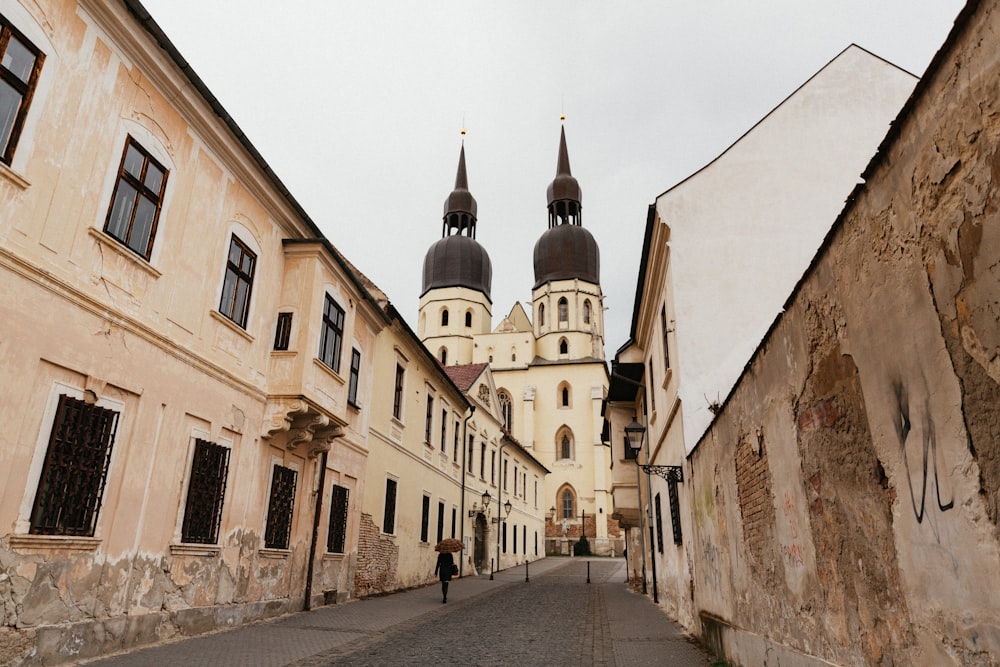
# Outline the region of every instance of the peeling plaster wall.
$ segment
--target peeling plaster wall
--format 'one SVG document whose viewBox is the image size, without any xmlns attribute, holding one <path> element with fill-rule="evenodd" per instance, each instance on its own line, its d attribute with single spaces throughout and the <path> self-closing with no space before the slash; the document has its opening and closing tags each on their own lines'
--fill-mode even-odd
<svg viewBox="0 0 1000 667">
<path fill-rule="evenodd" d="M 735 665 L 784 664 L 1000 665 L 1000 232 L 1000 10 L 995 2 L 971 3 L 939 61 L 897 126 L 898 136 L 883 147 L 834 232 L 689 461 L 691 472 L 684 489 L 693 514 L 694 605 L 701 615 L 696 631 Z"/>
</svg>

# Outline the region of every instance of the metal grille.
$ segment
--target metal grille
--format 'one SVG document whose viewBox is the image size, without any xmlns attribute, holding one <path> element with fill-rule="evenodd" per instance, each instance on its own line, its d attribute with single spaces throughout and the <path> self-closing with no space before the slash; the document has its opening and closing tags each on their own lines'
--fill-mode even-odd
<svg viewBox="0 0 1000 667">
<path fill-rule="evenodd" d="M 265 534 L 265 548 L 288 549 L 292 520 L 297 474 L 296 470 L 275 464 L 273 472 Z"/>
<path fill-rule="evenodd" d="M 223 446 L 197 438 L 189 483 L 182 529 L 182 541 L 189 543 L 216 544 L 218 540 L 218 535 L 226 486 L 230 450 Z"/>
<path fill-rule="evenodd" d="M 38 534 L 93 536 L 100 506 L 118 420 L 117 412 L 62 395 L 59 402 L 32 511 L 30 533 Z"/>
<path fill-rule="evenodd" d="M 677 545 L 682 545 L 682 534 L 681 529 L 678 491 L 676 479 L 668 479 L 668 493 L 671 516 L 671 520 L 674 544 Z"/>
<path fill-rule="evenodd" d="M 327 546 L 327 551 L 333 553 L 344 553 L 345 539 L 347 529 L 349 498 L 349 489 L 335 484 L 332 489 L 330 517 Z"/>
</svg>

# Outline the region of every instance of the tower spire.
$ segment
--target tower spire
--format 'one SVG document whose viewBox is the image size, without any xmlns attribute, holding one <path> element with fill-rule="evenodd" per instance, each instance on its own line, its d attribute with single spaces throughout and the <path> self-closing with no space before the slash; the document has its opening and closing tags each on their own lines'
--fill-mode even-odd
<svg viewBox="0 0 1000 667">
<path fill-rule="evenodd" d="M 468 190 L 468 180 L 464 147 L 464 139 L 465 131 L 463 127 L 462 133 L 463 137 L 454 189 L 448 196 L 444 204 L 443 225 L 442 237 L 446 237 L 454 234 L 465 235 L 475 239 L 477 215 L 477 202 Z"/>
<path fill-rule="evenodd" d="M 557 173 L 555 178 L 548 187 L 547 194 L 549 217 L 549 228 L 564 224 L 581 225 L 582 192 L 578 182 L 571 174 L 564 124 L 561 128 L 560 141 L 557 163 Z"/>
</svg>

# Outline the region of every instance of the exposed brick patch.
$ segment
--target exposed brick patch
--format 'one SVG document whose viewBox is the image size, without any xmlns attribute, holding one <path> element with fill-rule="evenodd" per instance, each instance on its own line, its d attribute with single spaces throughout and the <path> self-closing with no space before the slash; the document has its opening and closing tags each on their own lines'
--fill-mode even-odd
<svg viewBox="0 0 1000 667">
<path fill-rule="evenodd" d="M 362 513 L 359 533 L 357 567 L 355 574 L 354 596 L 363 597 L 381 594 L 395 590 L 398 586 L 397 576 L 399 556 L 399 549 L 392 537 L 384 535 L 372 519 L 370 514 Z"/>
<path fill-rule="evenodd" d="M 738 497 L 742 519 L 743 538 L 751 556 L 750 562 L 756 567 L 762 566 L 773 552 L 773 529 L 775 518 L 771 475 L 768 467 L 767 450 L 763 442 L 763 436 L 758 440 L 756 435 L 742 433 L 736 448 L 735 463 Z"/>
</svg>

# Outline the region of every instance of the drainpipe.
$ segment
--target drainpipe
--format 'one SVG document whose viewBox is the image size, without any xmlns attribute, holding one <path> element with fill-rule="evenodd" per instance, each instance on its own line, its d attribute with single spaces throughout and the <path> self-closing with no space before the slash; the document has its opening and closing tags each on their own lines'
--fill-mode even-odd
<svg viewBox="0 0 1000 667">
<path fill-rule="evenodd" d="M 304 609 L 309 612 L 312 608 L 312 587 L 314 572 L 314 566 L 319 535 L 320 523 L 328 457 L 328 452 L 324 451 L 321 455 L 320 462 L 320 471 L 314 513 L 313 527 L 309 553 L 305 587 L 305 600 Z"/>
<path fill-rule="evenodd" d="M 462 439 L 460 443 L 461 459 L 461 476 L 462 482 L 461 486 L 460 517 L 461 525 L 460 538 L 464 545 L 466 509 L 465 511 L 466 483 L 466 464 L 467 440 L 467 426 L 468 422 L 473 416 L 476 409 L 475 405 L 470 405 L 470 412 L 464 419 L 462 431 Z M 464 568 L 464 558 L 459 557 L 459 576 L 462 576 Z"/>
</svg>

